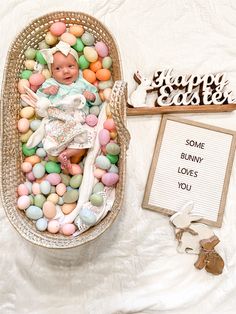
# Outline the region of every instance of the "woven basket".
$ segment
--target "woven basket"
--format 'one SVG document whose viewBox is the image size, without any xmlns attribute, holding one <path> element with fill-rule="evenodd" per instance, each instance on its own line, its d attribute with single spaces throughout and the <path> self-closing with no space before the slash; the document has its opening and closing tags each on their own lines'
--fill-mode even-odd
<svg viewBox="0 0 236 314">
<path fill-rule="evenodd" d="M 1 185 L 3 206 L 10 221 L 15 228 L 24 238 L 37 245 L 49 248 L 71 248 L 85 243 L 94 239 L 105 231 L 112 223 L 116 217 L 120 209 L 123 197 L 125 176 L 125 165 L 126 151 L 129 141 L 129 134 L 125 126 L 126 110 L 126 84 L 121 81 L 121 65 L 116 44 L 108 30 L 96 19 L 86 14 L 77 12 L 55 12 L 36 19 L 20 33 L 13 43 L 8 54 L 4 75 L 2 88 L 1 111 L 1 139 L 2 145 L 1 168 Z M 24 52 L 28 47 L 37 48 L 39 42 L 43 40 L 45 35 L 52 23 L 57 21 L 63 21 L 69 26 L 73 24 L 80 24 L 89 32 L 93 34 L 96 40 L 103 41 L 108 45 L 113 62 L 112 76 L 115 82 L 112 92 L 110 104 L 112 115 L 117 127 L 118 139 L 121 149 L 119 164 L 119 181 L 116 187 L 116 196 L 115 201 L 111 210 L 105 218 L 97 225 L 91 228 L 77 237 L 70 237 L 59 234 L 54 235 L 47 232 L 40 232 L 35 228 L 35 224 L 26 217 L 25 213 L 16 208 L 17 198 L 16 188 L 24 179 L 20 166 L 22 162 L 22 156 L 18 131 L 16 126 L 19 118 L 20 106 L 20 95 L 17 88 L 19 74 L 24 68 Z"/>
</svg>

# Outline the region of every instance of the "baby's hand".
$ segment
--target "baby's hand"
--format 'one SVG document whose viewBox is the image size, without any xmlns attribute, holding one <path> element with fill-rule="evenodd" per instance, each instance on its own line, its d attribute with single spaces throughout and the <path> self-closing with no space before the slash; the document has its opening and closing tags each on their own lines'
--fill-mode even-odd
<svg viewBox="0 0 236 314">
<path fill-rule="evenodd" d="M 95 94 L 94 94 L 91 92 L 86 90 L 83 92 L 83 96 L 87 99 L 86 100 L 90 101 L 94 101 L 96 98 Z"/>
<path fill-rule="evenodd" d="M 48 95 L 53 95 L 57 94 L 59 87 L 60 86 L 54 85 L 48 87 L 44 89 L 43 88 L 43 93 L 44 93 Z"/>
</svg>

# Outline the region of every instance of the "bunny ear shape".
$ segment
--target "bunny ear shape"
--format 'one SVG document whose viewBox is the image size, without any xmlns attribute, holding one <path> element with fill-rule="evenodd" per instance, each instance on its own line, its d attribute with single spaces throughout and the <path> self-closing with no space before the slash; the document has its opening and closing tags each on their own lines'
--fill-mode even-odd
<svg viewBox="0 0 236 314">
<path fill-rule="evenodd" d="M 194 206 L 194 202 L 193 201 L 189 201 L 191 202 L 186 203 L 181 209 L 180 211 L 185 214 L 187 215 L 188 214 L 191 212 Z"/>
<path fill-rule="evenodd" d="M 25 90 L 27 95 L 34 101 L 36 102 L 39 98 L 36 94 L 37 93 L 35 93 L 29 88 L 25 86 Z"/>
<path fill-rule="evenodd" d="M 36 146 L 41 142 L 45 135 L 45 129 L 44 129 L 46 121 L 44 120 L 42 120 L 40 127 L 32 134 L 28 140 L 26 145 L 28 149 L 29 148 L 32 148 Z"/>
<path fill-rule="evenodd" d="M 35 108 L 36 104 L 33 100 L 32 102 L 32 99 L 26 94 L 21 94 L 21 99 L 28 105 L 34 108 Z"/>
</svg>

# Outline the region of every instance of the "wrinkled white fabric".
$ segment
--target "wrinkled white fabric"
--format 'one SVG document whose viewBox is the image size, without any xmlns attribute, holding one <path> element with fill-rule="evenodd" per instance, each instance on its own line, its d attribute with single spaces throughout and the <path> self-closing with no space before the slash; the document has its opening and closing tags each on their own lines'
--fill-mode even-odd
<svg viewBox="0 0 236 314">
<path fill-rule="evenodd" d="M 177 244 L 167 217 L 141 208 L 141 204 L 161 116 L 150 116 L 128 117 L 128 127 L 131 134 L 131 140 L 127 158 L 126 188 L 122 210 L 113 225 L 103 234 L 92 242 L 71 250 L 55 251 L 33 246 L 21 238 L 10 224 L 1 206 L 0 215 L 0 313 L 7 314 L 25 313 L 40 314 L 60 314 L 69 313 L 94 314 L 143 313 L 188 314 L 235 313 L 236 305 L 236 183 L 236 164 L 233 165 L 222 228 L 213 230 L 221 240 L 218 250 L 225 261 L 225 268 L 222 276 L 214 276 L 194 268 L 195 256 L 177 254 L 176 248 Z M 73 0 L 69 2 L 62 0 L 10 0 L 1 2 L 0 17 L 1 50 L 0 67 L 1 79 L 9 46 L 17 34 L 34 18 L 53 11 L 82 11 L 98 18 L 113 34 L 120 49 L 124 78 L 128 82 L 129 92 L 134 89 L 133 73 L 139 68 L 149 78 L 156 69 L 173 68 L 176 74 L 197 74 L 225 72 L 235 95 L 236 93 L 236 2 L 229 0 L 194 0 L 188 1 L 158 0 Z M 178 116 L 230 129 L 236 130 L 236 112 L 208 114 L 182 114 Z"/>
</svg>

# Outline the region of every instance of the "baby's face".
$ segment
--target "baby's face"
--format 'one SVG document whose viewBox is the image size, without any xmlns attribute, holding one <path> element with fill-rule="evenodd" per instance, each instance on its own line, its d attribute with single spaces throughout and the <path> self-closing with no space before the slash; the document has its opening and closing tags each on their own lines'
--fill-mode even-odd
<svg viewBox="0 0 236 314">
<path fill-rule="evenodd" d="M 74 57 L 70 54 L 66 56 L 64 55 L 60 52 L 56 52 L 53 56 L 53 63 L 51 67 L 52 73 L 52 77 L 58 82 L 62 84 L 69 85 L 73 83 L 78 77 L 79 73 L 79 70 L 77 62 Z"/>
</svg>

